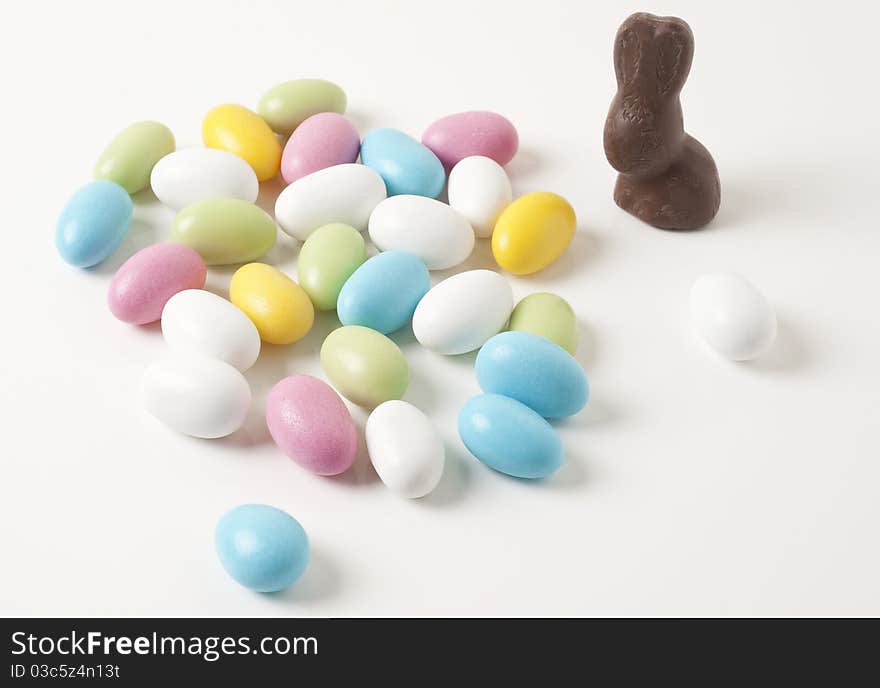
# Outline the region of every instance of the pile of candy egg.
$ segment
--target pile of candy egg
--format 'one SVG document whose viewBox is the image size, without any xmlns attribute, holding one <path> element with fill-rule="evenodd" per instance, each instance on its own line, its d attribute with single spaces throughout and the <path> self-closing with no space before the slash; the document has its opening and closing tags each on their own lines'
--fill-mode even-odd
<svg viewBox="0 0 880 688">
<path fill-rule="evenodd" d="M 429 271 L 453 268 L 468 259 L 478 238 L 489 239 L 496 263 L 510 274 L 527 275 L 544 269 L 565 251 L 576 230 L 575 212 L 564 198 L 549 192 L 532 192 L 514 200 L 505 167 L 518 150 L 518 134 L 509 120 L 492 112 L 465 112 L 441 118 L 428 127 L 419 141 L 396 129 L 375 129 L 362 139 L 345 115 L 346 95 L 337 85 L 313 78 L 282 83 L 264 94 L 255 112 L 239 105 L 221 105 L 208 112 L 201 127 L 205 147 L 177 150 L 169 128 L 155 122 L 134 123 L 113 140 L 96 163 L 94 180 L 76 192 L 63 209 L 55 233 L 61 258 L 76 267 L 94 266 L 110 256 L 126 232 L 132 216 L 132 195 L 150 186 L 160 202 L 176 210 L 169 241 L 139 250 L 120 267 L 109 285 L 108 304 L 114 317 L 137 326 L 160 320 L 168 354 L 145 370 L 142 395 L 148 411 L 171 429 L 200 438 L 224 437 L 242 426 L 251 404 L 251 389 L 243 374 L 258 358 L 262 342 L 291 345 L 309 333 L 317 311 L 336 310 L 341 325 L 324 340 L 319 357 L 328 382 L 303 374 L 279 380 L 266 399 L 266 423 L 276 445 L 300 466 L 319 475 L 338 475 L 354 464 L 358 441 L 354 421 L 341 396 L 371 411 L 365 429 L 367 451 L 379 477 L 392 490 L 411 499 L 425 496 L 438 484 L 444 469 L 444 445 L 428 416 L 402 398 L 410 379 L 406 356 L 387 335 L 411 323 L 417 342 L 438 354 L 453 355 L 479 350 L 474 367 L 482 393 L 462 405 L 457 426 L 462 442 L 475 457 L 496 471 L 522 478 L 545 478 L 562 464 L 560 437 L 547 420 L 576 414 L 588 401 L 588 380 L 576 359 L 577 325 L 572 306 L 554 293 L 531 294 L 514 306 L 512 289 L 502 274 L 487 269 L 462 272 L 431 286 Z M 226 513 L 217 526 L 216 547 L 224 568 L 241 584 L 259 591 L 279 590 L 297 579 L 308 562 L 308 541 L 302 527 L 289 514 L 265 505 L 243 505 Z M 732 355 L 752 354 L 769 344 L 776 323 L 769 306 L 751 320 L 751 338 L 726 335 L 711 311 L 718 300 L 699 295 L 720 290 L 741 306 L 750 285 L 720 281 L 695 289 L 692 307 L 705 324 L 705 336 Z M 302 243 L 297 265 L 298 280 L 259 260 L 276 244 L 276 225 Z M 228 300 L 204 289 L 208 266 L 242 264 L 232 276 Z M 287 185 L 277 197 L 274 219 L 256 204 L 260 183 L 280 173 Z M 380 253 L 368 258 L 363 231 Z M 446 186 L 449 203 L 436 200 Z M 756 291 L 752 309 L 763 307 Z"/>
</svg>

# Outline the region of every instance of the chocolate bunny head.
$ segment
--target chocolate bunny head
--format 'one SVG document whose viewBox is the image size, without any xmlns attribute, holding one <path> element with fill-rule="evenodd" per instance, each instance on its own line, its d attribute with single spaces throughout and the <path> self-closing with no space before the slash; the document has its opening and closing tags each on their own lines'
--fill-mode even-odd
<svg viewBox="0 0 880 688">
<path fill-rule="evenodd" d="M 614 63 L 618 89 L 607 117 L 604 134 L 604 147 L 609 162 L 620 173 L 640 177 L 650 177 L 664 172 L 679 155 L 685 139 L 679 94 L 687 78 L 692 63 L 694 42 L 690 27 L 683 20 L 672 17 L 659 17 L 646 13 L 632 14 L 622 25 L 615 36 Z"/>
</svg>

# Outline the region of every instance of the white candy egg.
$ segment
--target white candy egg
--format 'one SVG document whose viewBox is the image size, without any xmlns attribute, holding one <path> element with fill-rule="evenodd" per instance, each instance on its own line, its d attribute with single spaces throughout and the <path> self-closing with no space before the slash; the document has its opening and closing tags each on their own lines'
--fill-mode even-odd
<svg viewBox="0 0 880 688">
<path fill-rule="evenodd" d="M 695 331 L 715 350 L 724 357 L 739 361 L 756 358 L 770 347 L 776 335 L 777 323 L 774 311 L 762 293 L 746 279 L 738 274 L 720 272 L 700 276 L 693 285 L 690 295 L 690 318 Z"/>
<path fill-rule="evenodd" d="M 142 386 L 143 401 L 147 410 L 164 424 L 176 431 L 199 438 L 216 438 L 228 435 L 240 428 L 246 417 L 251 401 L 251 391 L 243 375 L 234 367 L 220 360 L 190 354 L 174 353 L 154 363 L 145 371 Z"/>
<path fill-rule="evenodd" d="M 362 164 L 348 163 L 333 166 L 314 172 L 298 179 L 285 188 L 277 198 L 275 209 L 276 220 L 288 235 L 303 241 L 315 230 L 324 225 L 337 222 L 347 224 L 362 232 L 367 228 L 370 216 L 374 209 L 387 195 L 385 183 L 380 175 L 373 169 Z"/>
<path fill-rule="evenodd" d="M 460 273 L 438 283 L 420 301 L 414 313 L 412 326 L 415 337 L 425 347 L 439 353 L 450 355 L 465 353 L 479 348 L 491 337 L 498 333 L 505 327 L 513 308 L 513 296 L 511 287 L 503 276 L 491 270 L 474 270 Z"/>
<path fill-rule="evenodd" d="M 171 348 L 185 352 L 220 359 L 243 372 L 252 366 L 259 356 L 261 344 L 257 328 L 244 312 L 225 299 L 209 291 L 198 289 L 189 289 L 175 294 L 166 304 L 162 312 L 161 325 L 164 338 Z"/>
<path fill-rule="evenodd" d="M 153 168 L 150 181 L 153 192 L 162 203 L 176 210 L 202 200 L 221 198 L 236 198 L 255 203 L 259 192 L 259 184 L 256 175 L 250 165 L 238 156 L 223 150 L 208 148 L 189 148 L 173 152 L 160 159 Z"/>
<path fill-rule="evenodd" d="M 368 417 L 365 428 L 365 438 L 370 459 L 380 478 L 390 489 L 408 498 L 419 498 L 431 492 L 438 484 L 443 472 L 445 460 L 445 448 L 442 440 L 425 414 L 413 405 L 399 400 L 390 400 L 376 407 Z"/>
<path fill-rule="evenodd" d="M 510 181 L 503 167 L 490 158 L 481 156 L 472 156 L 463 159 L 454 166 L 449 175 L 448 182 L 448 193 L 449 205 L 463 215 L 469 221 L 478 239 L 491 237 L 498 216 L 512 200 L 512 190 Z"/>
<path fill-rule="evenodd" d="M 402 251 L 412 253 L 421 258 L 430 270 L 446 269 L 462 263 L 471 253 L 475 242 L 474 233 L 469 223 L 462 215 L 445 203 L 424 196 L 410 195 L 399 195 L 390 197 L 378 204 L 369 219 L 369 235 L 376 247 L 383 251 Z"/>
</svg>

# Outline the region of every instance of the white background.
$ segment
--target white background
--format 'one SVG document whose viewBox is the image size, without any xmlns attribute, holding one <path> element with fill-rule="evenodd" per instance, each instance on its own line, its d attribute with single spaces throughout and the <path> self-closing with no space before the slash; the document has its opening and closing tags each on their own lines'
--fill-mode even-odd
<svg viewBox="0 0 880 688">
<path fill-rule="evenodd" d="M 4 14 L 0 55 L 4 68 L 2 123 L 2 449 L 0 453 L 0 613 L 7 615 L 552 615 L 880 614 L 880 371 L 878 127 L 876 4 L 838 2 L 821 10 L 806 3 L 739 2 L 734 10 L 703 2 L 608 3 L 558 2 L 120 2 L 18 2 Z M 448 468 L 436 493 L 420 501 L 402 501 L 379 483 L 363 452 L 351 472 L 331 480 L 301 470 L 272 445 L 262 418 L 264 395 L 285 374 L 320 373 L 316 352 L 336 319 L 323 315 L 308 338 L 292 347 L 267 347 L 248 376 L 256 401 L 246 427 L 225 440 L 199 441 L 171 433 L 143 411 L 138 394 L 142 370 L 164 350 L 159 327 L 132 328 L 113 319 L 104 302 L 110 275 L 133 251 L 167 236 L 172 214 L 147 193 L 139 195 L 130 234 L 110 260 L 87 272 L 63 264 L 53 247 L 55 217 L 70 194 L 89 179 L 95 158 L 119 129 L 139 119 L 158 119 L 173 128 L 180 146 L 200 145 L 200 119 L 214 105 L 231 101 L 254 107 L 262 92 L 281 80 L 321 76 L 343 85 L 358 129 L 398 127 L 418 136 L 435 117 L 467 109 L 496 109 L 517 124 L 522 149 L 509 168 L 516 193 L 550 189 L 570 199 L 579 217 L 579 232 L 562 260 L 533 277 L 512 280 L 516 296 L 551 289 L 571 301 L 579 317 L 582 343 L 578 357 L 590 376 L 592 399 L 582 414 L 560 425 L 567 462 L 552 478 L 532 484 L 495 474 L 467 454 L 454 431 L 457 409 L 477 391 L 471 355 L 445 359 L 420 349 L 408 331 L 396 335 L 410 362 L 413 380 L 405 398 L 429 413 L 448 442 Z M 683 97 L 686 127 L 714 153 L 722 178 L 722 209 L 708 230 L 687 235 L 653 230 L 620 211 L 610 199 L 614 176 L 602 152 L 602 126 L 615 86 L 610 54 L 619 22 L 638 8 L 685 17 L 696 33 L 696 58 Z M 290 511 L 310 533 L 314 556 L 304 578 L 281 595 L 255 595 L 229 580 L 214 556 L 213 527 L 224 510 L 244 502 L 266 502 Z M 739 271 L 760 287 L 778 311 L 781 332 L 772 353 L 752 364 L 725 363 L 692 339 L 685 320 L 688 289 L 698 274 L 721 269 Z M 267 259 L 294 274 L 298 246 L 283 235 Z M 210 270 L 209 287 L 224 293 L 232 269 Z M 468 267 L 491 265 L 491 255 L 482 241 Z M 264 185 L 261 202 L 270 209 L 279 184 Z"/>
</svg>

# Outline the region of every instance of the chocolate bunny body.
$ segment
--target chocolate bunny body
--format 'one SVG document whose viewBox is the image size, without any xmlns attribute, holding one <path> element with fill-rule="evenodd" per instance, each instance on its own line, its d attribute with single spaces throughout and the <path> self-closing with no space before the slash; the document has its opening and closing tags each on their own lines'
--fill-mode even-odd
<svg viewBox="0 0 880 688">
<path fill-rule="evenodd" d="M 697 229 L 710 221 L 718 211 L 720 203 L 720 181 L 714 160 L 704 146 L 685 132 L 679 94 L 688 76 L 693 56 L 694 39 L 689 26 L 682 19 L 637 13 L 625 20 L 615 38 L 614 63 L 618 89 L 610 108 L 604 131 L 604 147 L 608 161 L 620 173 L 614 189 L 614 200 L 623 209 L 657 228 L 677 230 Z"/>
</svg>

